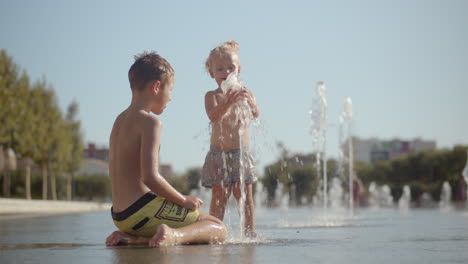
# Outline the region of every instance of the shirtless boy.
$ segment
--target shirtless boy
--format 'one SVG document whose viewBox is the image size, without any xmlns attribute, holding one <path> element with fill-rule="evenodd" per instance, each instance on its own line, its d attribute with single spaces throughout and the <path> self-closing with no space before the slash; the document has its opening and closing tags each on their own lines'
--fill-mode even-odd
<svg viewBox="0 0 468 264">
<path fill-rule="evenodd" d="M 135 55 L 135 61 L 128 73 L 132 95 L 131 105 L 118 116 L 114 123 L 110 138 L 109 172 L 112 184 L 112 200 L 113 206 L 111 210 L 113 221 L 119 230 L 112 233 L 106 240 L 106 245 L 129 244 L 147 244 L 151 247 L 179 244 L 202 243 L 216 243 L 223 242 L 226 238 L 226 229 L 221 220 L 197 210 L 203 203 L 199 198 L 191 196 L 184 196 L 171 186 L 158 172 L 160 140 L 162 121 L 150 113 L 160 115 L 170 100 L 174 81 L 174 71 L 170 64 L 162 57 L 154 52 Z"/>
</svg>

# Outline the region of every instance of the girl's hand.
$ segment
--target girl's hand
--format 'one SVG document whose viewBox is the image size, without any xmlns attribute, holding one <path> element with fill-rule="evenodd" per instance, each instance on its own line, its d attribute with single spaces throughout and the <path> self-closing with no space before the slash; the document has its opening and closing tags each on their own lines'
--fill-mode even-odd
<svg viewBox="0 0 468 264">
<path fill-rule="evenodd" d="M 226 103 L 229 107 L 230 106 L 245 98 L 246 98 L 245 92 L 243 89 L 237 91 L 232 89 L 228 89 L 227 94 L 226 92 L 227 99 Z"/>
<path fill-rule="evenodd" d="M 247 101 L 247 102 L 251 108 L 255 108 L 256 107 L 256 103 L 255 98 L 251 91 L 249 91 L 245 86 L 242 90 L 243 94 L 243 96 Z"/>
</svg>

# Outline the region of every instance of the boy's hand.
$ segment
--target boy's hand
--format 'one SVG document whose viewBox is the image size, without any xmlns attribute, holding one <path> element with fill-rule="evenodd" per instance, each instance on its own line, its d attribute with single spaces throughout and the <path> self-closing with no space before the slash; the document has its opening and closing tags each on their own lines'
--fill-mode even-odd
<svg viewBox="0 0 468 264">
<path fill-rule="evenodd" d="M 198 198 L 199 197 L 191 196 L 187 196 L 184 198 L 186 198 L 182 206 L 182 207 L 186 208 L 190 210 L 195 210 L 201 207 L 202 204 L 203 206 L 203 201 Z"/>
</svg>

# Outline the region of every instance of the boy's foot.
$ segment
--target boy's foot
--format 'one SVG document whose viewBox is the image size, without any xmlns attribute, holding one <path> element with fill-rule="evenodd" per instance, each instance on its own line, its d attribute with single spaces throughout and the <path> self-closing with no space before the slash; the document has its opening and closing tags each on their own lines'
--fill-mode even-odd
<svg viewBox="0 0 468 264">
<path fill-rule="evenodd" d="M 175 231 L 171 228 L 165 224 L 161 224 L 158 228 L 156 234 L 149 240 L 148 245 L 151 247 L 162 246 L 175 245 L 177 244 Z"/>
<path fill-rule="evenodd" d="M 148 243 L 149 239 L 145 237 L 139 237 L 135 236 L 119 231 L 114 231 L 111 235 L 107 237 L 106 241 L 106 245 L 109 246 L 123 245 L 136 244 L 134 245 L 140 244 L 144 244 Z"/>
<path fill-rule="evenodd" d="M 123 238 L 124 234 L 123 232 L 118 231 L 114 231 L 112 234 L 107 237 L 106 241 L 106 245 L 109 246 L 113 246 L 117 245 L 122 242 L 124 242 L 122 238 Z"/>
</svg>

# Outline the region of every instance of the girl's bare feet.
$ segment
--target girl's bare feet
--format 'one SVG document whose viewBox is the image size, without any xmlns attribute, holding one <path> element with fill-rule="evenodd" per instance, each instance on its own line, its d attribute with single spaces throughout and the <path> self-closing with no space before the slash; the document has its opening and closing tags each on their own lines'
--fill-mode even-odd
<svg viewBox="0 0 468 264">
<path fill-rule="evenodd" d="M 149 240 L 148 245 L 151 247 L 172 245 L 176 245 L 177 244 L 177 240 L 176 231 L 165 224 L 161 224 L 158 228 L 156 234 Z"/>
</svg>

